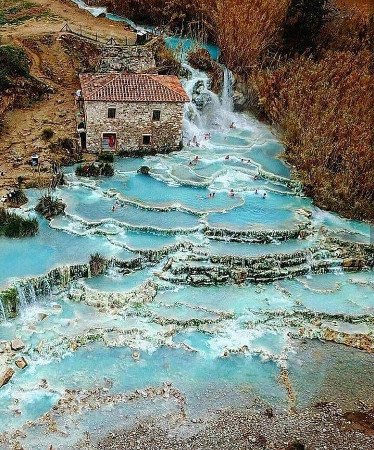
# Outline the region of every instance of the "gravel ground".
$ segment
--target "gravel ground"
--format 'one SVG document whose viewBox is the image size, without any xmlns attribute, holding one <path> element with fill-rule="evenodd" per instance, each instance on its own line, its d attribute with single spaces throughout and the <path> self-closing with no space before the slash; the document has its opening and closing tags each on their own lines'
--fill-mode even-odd
<svg viewBox="0 0 374 450">
<path fill-rule="evenodd" d="M 202 430 L 200 425 L 196 427 L 196 431 L 192 436 L 183 432 L 184 426 L 179 429 L 174 427 L 168 429 L 160 426 L 155 420 L 140 424 L 130 430 L 120 430 L 109 435 L 99 442 L 96 449 L 101 450 L 133 449 L 140 450 L 233 450 L 259 449 L 306 450 L 367 450 L 374 449 L 374 411 L 344 413 L 333 404 L 323 404 L 296 414 L 277 414 L 268 409 L 258 413 L 248 409 L 232 410 L 219 413 L 207 422 Z"/>
</svg>

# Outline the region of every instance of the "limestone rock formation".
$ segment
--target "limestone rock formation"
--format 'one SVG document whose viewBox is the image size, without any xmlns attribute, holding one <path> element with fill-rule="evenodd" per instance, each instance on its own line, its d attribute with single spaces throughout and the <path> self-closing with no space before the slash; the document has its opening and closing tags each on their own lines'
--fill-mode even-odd
<svg viewBox="0 0 374 450">
<path fill-rule="evenodd" d="M 25 348 L 25 345 L 21 339 L 15 338 L 17 339 L 12 340 L 11 343 L 11 348 L 13 351 L 17 351 L 21 350 Z"/>
<path fill-rule="evenodd" d="M 7 384 L 11 379 L 14 374 L 14 370 L 11 368 L 7 368 L 0 376 L 0 388 Z"/>
<path fill-rule="evenodd" d="M 15 361 L 16 366 L 21 369 L 24 369 L 28 365 L 26 361 L 23 357 L 20 358 Z"/>
</svg>

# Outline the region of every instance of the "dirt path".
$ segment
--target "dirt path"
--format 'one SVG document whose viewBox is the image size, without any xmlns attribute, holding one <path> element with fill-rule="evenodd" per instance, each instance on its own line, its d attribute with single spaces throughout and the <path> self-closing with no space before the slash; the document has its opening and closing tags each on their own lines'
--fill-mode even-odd
<svg viewBox="0 0 374 450">
<path fill-rule="evenodd" d="M 52 94 L 28 107 L 8 111 L 4 117 L 4 127 L 1 133 L 0 148 L 0 171 L 5 173 L 0 178 L 0 197 L 16 185 L 18 176 L 25 177 L 25 186 L 48 186 L 51 174 L 50 169 L 52 161 L 61 161 L 62 157 L 70 157 L 50 149 L 51 141 L 42 140 L 41 134 L 44 129 L 51 128 L 54 134 L 52 141 L 56 143 L 57 139 L 76 138 L 76 114 L 73 95 L 79 86 L 78 74 L 82 68 L 81 48 L 73 40 L 66 43 L 59 32 L 66 22 L 75 30 L 79 30 L 81 25 L 85 33 L 96 35 L 101 39 L 106 40 L 113 37 L 119 40 L 127 39 L 132 43 L 136 36 L 119 23 L 114 23 L 104 18 L 95 18 L 88 12 L 79 8 L 69 0 L 32 0 L 37 6 L 38 15 L 22 23 L 0 27 L 2 43 L 11 43 L 24 48 L 32 64 L 30 73 L 54 89 Z M 40 156 L 41 164 L 40 170 L 36 171 L 29 166 L 30 156 L 36 152 Z M 83 56 L 90 61 L 90 45 Z M 92 62 L 97 55 L 92 49 Z M 14 0 L 5 0 L 11 7 Z"/>
<path fill-rule="evenodd" d="M 87 11 L 80 8 L 70 0 L 32 0 L 32 3 L 39 5 L 49 13 L 46 17 L 41 17 L 33 18 L 17 25 L 7 25 L 0 28 L 3 40 L 12 39 L 18 36 L 27 37 L 43 34 L 50 32 L 55 33 L 59 32 L 66 22 L 74 29 L 79 31 L 81 26 L 84 31 L 94 34 L 98 33 L 98 36 L 109 39 L 111 37 L 121 39 L 128 37 L 128 39 L 134 39 L 134 34 L 130 31 L 125 29 L 123 24 L 104 18 L 95 18 Z"/>
</svg>

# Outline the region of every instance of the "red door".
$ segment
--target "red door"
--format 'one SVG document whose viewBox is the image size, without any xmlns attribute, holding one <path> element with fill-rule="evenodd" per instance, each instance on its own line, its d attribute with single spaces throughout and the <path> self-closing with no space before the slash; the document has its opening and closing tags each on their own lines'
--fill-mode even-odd
<svg viewBox="0 0 374 450">
<path fill-rule="evenodd" d="M 108 151 L 115 152 L 116 150 L 116 146 L 117 142 L 116 137 L 116 133 L 105 133 L 103 134 L 102 143 L 102 151 Z"/>
</svg>

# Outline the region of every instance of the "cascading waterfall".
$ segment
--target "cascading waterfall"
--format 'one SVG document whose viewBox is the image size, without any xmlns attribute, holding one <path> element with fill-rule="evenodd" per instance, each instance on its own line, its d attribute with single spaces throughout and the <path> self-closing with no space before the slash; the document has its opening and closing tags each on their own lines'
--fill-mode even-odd
<svg viewBox="0 0 374 450">
<path fill-rule="evenodd" d="M 223 66 L 224 77 L 223 90 L 222 89 L 221 104 L 222 108 L 227 111 L 232 112 L 234 108 L 233 101 L 233 75 L 232 73 L 227 67 Z"/>
<path fill-rule="evenodd" d="M 111 278 L 120 278 L 122 277 L 117 265 L 116 264 L 114 260 L 110 260 L 107 267 L 106 272 L 107 276 Z"/>
<path fill-rule="evenodd" d="M 314 260 L 312 252 L 308 251 L 306 253 L 306 263 L 308 272 L 307 273 L 308 275 L 312 275 L 313 271 L 312 269 L 313 267 L 313 262 Z"/>
<path fill-rule="evenodd" d="M 25 282 L 27 283 L 17 284 L 16 287 L 19 299 L 20 309 L 22 311 L 27 308 L 28 305 L 31 305 L 36 303 L 37 301 L 37 297 L 34 286 L 31 282 Z"/>
<path fill-rule="evenodd" d="M 28 304 L 27 299 L 25 293 L 24 287 L 19 285 L 17 285 L 16 288 L 17 291 L 20 308 L 21 311 L 23 311 L 27 308 Z"/>
<path fill-rule="evenodd" d="M 191 74 L 189 78 L 184 81 L 184 87 L 189 96 L 193 100 L 186 107 L 186 118 L 184 124 L 186 137 L 190 140 L 195 136 L 201 139 L 205 133 L 211 132 L 215 130 L 221 130 L 227 128 L 235 119 L 233 111 L 233 77 L 231 71 L 224 66 L 222 68 L 224 75 L 224 82 L 222 92 L 220 96 L 210 90 L 210 81 L 208 76 L 204 73 L 191 67 L 187 62 L 182 65 L 186 71 Z"/>
<path fill-rule="evenodd" d="M 47 278 L 43 278 L 41 282 L 41 284 L 39 288 L 40 293 L 38 294 L 40 295 L 44 298 L 48 298 L 51 296 L 52 292 L 52 287 L 49 280 Z"/>
<path fill-rule="evenodd" d="M 69 284 L 70 280 L 70 268 L 66 266 L 65 267 L 59 268 L 58 272 L 59 272 L 61 283 L 62 286 L 66 286 Z"/>
<path fill-rule="evenodd" d="M 5 321 L 6 319 L 6 315 L 3 303 L 2 304 L 2 299 L 0 296 L 0 321 Z"/>
<path fill-rule="evenodd" d="M 45 275 L 38 278 L 33 278 L 15 283 L 14 287 L 16 288 L 18 300 L 19 310 L 21 313 L 29 306 L 35 304 L 38 300 L 48 300 L 52 295 L 54 288 L 58 287 L 65 288 L 69 285 L 72 280 L 75 279 L 84 277 L 89 278 L 91 275 L 89 263 L 84 265 L 68 266 L 59 267 L 50 271 L 50 272 Z M 0 311 L 0 317 L 5 314 L 4 308 L 1 302 Z"/>
<path fill-rule="evenodd" d="M 37 297 L 34 286 L 30 283 L 28 283 L 26 287 L 26 292 L 25 290 L 27 300 L 29 304 L 33 304 L 37 302 Z"/>
<path fill-rule="evenodd" d="M 334 262 L 330 265 L 329 270 L 335 274 L 336 275 L 343 275 L 344 273 L 343 267 L 342 266 L 340 262 L 341 261 L 336 261 L 334 264 Z"/>
</svg>

